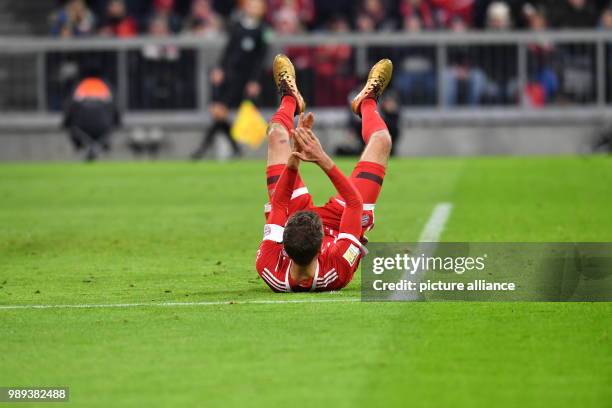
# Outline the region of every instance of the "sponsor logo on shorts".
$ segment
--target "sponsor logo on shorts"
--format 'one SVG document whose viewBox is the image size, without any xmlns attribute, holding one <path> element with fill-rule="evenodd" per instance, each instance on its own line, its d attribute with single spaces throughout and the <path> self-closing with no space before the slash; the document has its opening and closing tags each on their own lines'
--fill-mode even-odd
<svg viewBox="0 0 612 408">
<path fill-rule="evenodd" d="M 271 229 L 270 225 L 265 225 L 264 228 L 264 237 L 266 237 L 270 235 L 271 233 Z"/>
</svg>

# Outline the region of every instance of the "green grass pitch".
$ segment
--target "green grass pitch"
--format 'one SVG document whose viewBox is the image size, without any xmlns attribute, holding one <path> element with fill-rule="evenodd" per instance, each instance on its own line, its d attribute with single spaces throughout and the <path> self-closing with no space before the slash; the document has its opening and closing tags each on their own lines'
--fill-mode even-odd
<svg viewBox="0 0 612 408">
<path fill-rule="evenodd" d="M 204 306 L 0 310 L 0 386 L 70 386 L 72 407 L 162 407 L 177 406 L 238 407 L 306 406 L 363 407 L 609 407 L 612 400 L 612 308 L 611 303 L 339 303 L 227 304 Z M 342 292 L 331 294 L 272 294 L 257 276 L 253 265 L 263 226 L 262 208 L 266 199 L 263 161 L 218 163 L 0 164 L 0 305 L 46 304 L 94 304 L 359 298 L 359 277 Z M 453 241 L 612 241 L 612 159 L 604 157 L 576 158 L 405 159 L 392 161 L 377 208 L 377 227 L 368 237 L 374 241 L 416 241 L 436 202 L 449 201 L 455 205 L 441 240 Z M 333 190 L 316 167 L 305 165 L 302 172 L 317 203 L 323 203 Z M 341 168 L 349 172 L 353 161 L 340 161 Z"/>
</svg>

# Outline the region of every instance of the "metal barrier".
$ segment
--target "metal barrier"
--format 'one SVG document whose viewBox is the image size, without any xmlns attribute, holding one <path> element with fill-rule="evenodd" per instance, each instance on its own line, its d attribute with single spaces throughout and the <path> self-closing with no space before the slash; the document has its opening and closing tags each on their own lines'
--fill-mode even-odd
<svg viewBox="0 0 612 408">
<path fill-rule="evenodd" d="M 603 31 L 564 31 L 560 32 L 481 32 L 456 33 L 442 32 L 416 34 L 398 33 L 330 35 L 321 33 L 302 36 L 275 37 L 271 39 L 269 57 L 277 52 L 286 52 L 297 61 L 299 81 L 310 106 L 332 121 L 344 113 L 349 95 L 362 81 L 372 63 L 380 57 L 391 57 L 395 64 L 393 91 L 389 94 L 401 105 L 404 119 L 443 122 L 465 121 L 469 123 L 548 121 L 602 120 L 609 117 L 612 100 L 612 33 Z M 96 67 L 116 90 L 119 105 L 127 114 L 127 123 L 156 123 L 169 126 L 196 125 L 207 119 L 206 109 L 212 93 L 207 74 L 217 62 L 225 41 L 223 37 L 208 38 L 192 37 L 143 38 L 121 40 L 102 38 L 64 40 L 60 39 L 0 38 L 0 127 L 45 126 L 57 123 L 64 101 L 83 67 Z M 265 77 L 259 105 L 265 108 L 275 106 L 276 98 L 272 82 Z"/>
</svg>

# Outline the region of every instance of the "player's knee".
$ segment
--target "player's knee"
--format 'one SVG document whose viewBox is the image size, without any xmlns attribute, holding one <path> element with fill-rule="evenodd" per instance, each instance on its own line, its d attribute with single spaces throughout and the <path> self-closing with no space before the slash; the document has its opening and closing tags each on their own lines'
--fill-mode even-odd
<svg viewBox="0 0 612 408">
<path fill-rule="evenodd" d="M 275 123 L 271 123 L 267 130 L 268 142 L 268 160 L 267 158 L 268 165 L 283 164 L 287 163 L 291 151 L 289 141 L 289 135 L 286 129 L 280 125 Z"/>
<path fill-rule="evenodd" d="M 273 123 L 269 126 L 268 131 L 268 143 L 270 147 L 273 147 L 281 145 L 287 145 L 289 141 L 289 137 L 288 134 L 284 128 Z"/>
<path fill-rule="evenodd" d="M 372 134 L 369 140 L 368 144 L 374 143 L 381 151 L 386 152 L 390 152 L 392 147 L 392 140 L 390 135 L 387 130 L 382 130 Z"/>
</svg>

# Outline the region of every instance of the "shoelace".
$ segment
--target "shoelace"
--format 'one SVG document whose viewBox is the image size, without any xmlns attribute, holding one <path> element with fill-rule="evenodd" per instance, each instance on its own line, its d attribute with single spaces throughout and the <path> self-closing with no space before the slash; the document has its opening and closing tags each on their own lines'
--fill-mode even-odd
<svg viewBox="0 0 612 408">
<path fill-rule="evenodd" d="M 294 86 L 290 82 L 291 76 L 288 71 L 282 71 L 279 75 L 281 86 L 286 87 L 293 91 L 294 90 Z"/>
<path fill-rule="evenodd" d="M 378 77 L 373 79 L 370 86 L 370 90 L 375 93 L 378 93 L 382 87 L 384 82 L 385 82 L 384 78 Z"/>
</svg>

